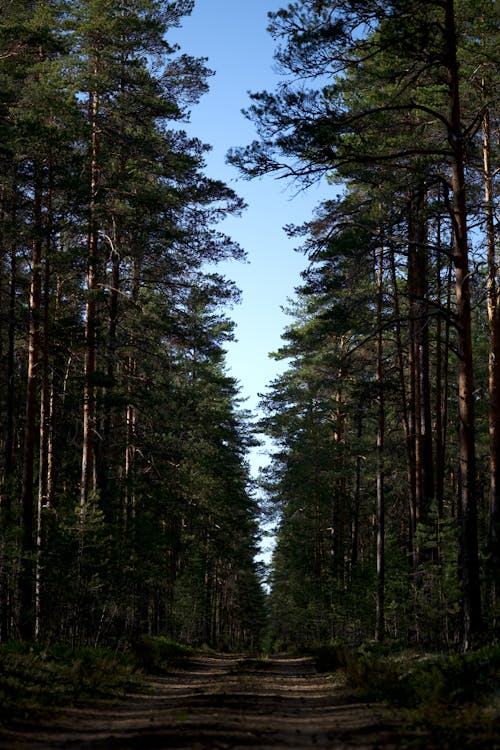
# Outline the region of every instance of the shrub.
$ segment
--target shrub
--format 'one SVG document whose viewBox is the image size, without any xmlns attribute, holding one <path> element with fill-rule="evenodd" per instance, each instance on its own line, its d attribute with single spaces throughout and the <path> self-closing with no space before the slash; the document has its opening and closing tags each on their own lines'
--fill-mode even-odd
<svg viewBox="0 0 500 750">
<path fill-rule="evenodd" d="M 413 707 L 431 702 L 449 705 L 462 705 L 467 702 L 480 701 L 483 697 L 494 694 L 500 688 L 500 645 L 491 646 L 463 655 L 432 655 L 400 650 L 398 644 L 364 644 L 356 648 L 345 647 L 341 644 L 327 644 L 314 647 L 308 650 L 314 658 L 318 671 L 325 672 L 341 669 L 345 671 L 347 685 L 358 690 L 368 697 L 387 700 L 401 706 Z"/>
<path fill-rule="evenodd" d="M 134 658 L 139 667 L 149 674 L 163 674 L 173 667 L 181 666 L 193 652 L 193 648 L 164 637 L 159 636 L 155 637 L 147 635 L 142 635 L 132 641 L 130 645 Z"/>
<path fill-rule="evenodd" d="M 0 721 L 36 715 L 43 707 L 67 704 L 77 700 L 122 694 L 132 685 L 138 683 L 140 678 L 133 662 L 125 656 L 103 649 L 84 648 L 73 650 L 67 647 L 45 648 L 35 644 L 12 642 L 0 646 Z"/>
</svg>

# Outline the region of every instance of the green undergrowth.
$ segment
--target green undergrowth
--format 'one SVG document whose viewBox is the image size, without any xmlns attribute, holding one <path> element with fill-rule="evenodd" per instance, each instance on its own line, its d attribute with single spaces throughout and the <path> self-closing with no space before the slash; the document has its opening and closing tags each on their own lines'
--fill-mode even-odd
<svg viewBox="0 0 500 750">
<path fill-rule="evenodd" d="M 10 642 L 0 646 L 0 724 L 19 719 L 35 718 L 50 707 L 58 707 L 100 699 L 120 697 L 133 688 L 139 688 L 143 683 L 145 674 L 164 674 L 170 669 L 181 665 L 192 652 L 189 648 L 168 639 L 160 637 L 142 636 L 116 650 L 86 647 L 74 649 L 59 645 L 47 647 L 23 642 Z"/>
<path fill-rule="evenodd" d="M 393 644 L 366 644 L 356 648 L 335 644 L 318 646 L 309 650 L 320 672 L 342 672 L 345 685 L 366 699 L 384 701 L 405 711 L 413 723 L 428 732 L 434 746 L 441 748 L 475 748 L 500 748 L 500 645 L 488 646 L 467 654 L 437 654 L 405 649 Z"/>
<path fill-rule="evenodd" d="M 174 667 L 179 668 L 192 656 L 194 652 L 193 648 L 189 646 L 164 637 L 144 635 L 132 641 L 130 645 L 132 655 L 137 664 L 146 672 L 150 674 L 159 675 L 164 674 Z"/>
<path fill-rule="evenodd" d="M 263 671 L 271 667 L 271 665 L 268 659 L 262 658 L 257 658 L 250 657 L 244 658 L 238 660 L 231 671 L 238 673 L 248 673 L 260 671 Z"/>
</svg>

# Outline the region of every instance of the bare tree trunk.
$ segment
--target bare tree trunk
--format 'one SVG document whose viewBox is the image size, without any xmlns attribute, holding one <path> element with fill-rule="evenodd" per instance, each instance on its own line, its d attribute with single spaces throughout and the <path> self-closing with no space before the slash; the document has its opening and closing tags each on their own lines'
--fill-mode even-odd
<svg viewBox="0 0 500 750">
<path fill-rule="evenodd" d="M 96 204 L 99 175 L 98 155 L 99 147 L 98 119 L 99 105 L 99 95 L 95 92 L 91 92 L 89 99 L 89 113 L 92 129 L 91 156 L 91 178 L 88 235 L 87 292 L 85 316 L 85 342 L 83 424 L 81 476 L 80 503 L 83 512 L 87 504 L 90 491 L 95 490 L 96 482 L 95 449 L 96 409 L 95 399 L 96 341 L 97 311 L 96 301 L 98 250 L 98 231 L 96 215 Z M 97 64 L 94 72 L 97 76 Z"/>
<path fill-rule="evenodd" d="M 415 488 L 414 531 L 419 522 L 426 518 L 434 492 L 434 484 L 430 390 L 429 323 L 428 298 L 428 250 L 427 225 L 424 216 L 425 198 L 425 188 L 421 186 L 412 191 L 410 203 L 410 215 L 409 224 L 410 230 L 409 259 L 410 333 L 410 344 L 412 355 L 413 400 L 414 410 L 413 423 L 414 427 L 415 463 Z"/>
<path fill-rule="evenodd" d="M 3 530 L 10 528 L 12 523 L 12 508 L 14 469 L 14 454 L 15 370 L 15 362 L 16 286 L 17 260 L 15 241 L 11 241 L 4 246 L 6 268 L 8 266 L 8 275 L 7 286 L 8 290 L 7 321 L 7 350 L 5 354 L 6 368 L 5 376 L 6 382 L 5 418 L 3 440 L 3 474 L 0 486 L 0 520 Z M 5 535 L 2 540 L 0 567 L 1 604 L 0 611 L 0 642 L 5 642 L 11 636 L 12 606 L 9 593 L 9 563 L 5 555 Z M 14 228 L 16 220 L 17 193 L 13 175 L 10 200 L 4 194 L 4 199 L 11 214 L 11 224 Z"/>
<path fill-rule="evenodd" d="M 418 290 L 420 314 L 418 324 L 418 344 L 420 412 L 419 437 L 421 443 L 422 471 L 421 482 L 422 491 L 418 513 L 419 522 L 426 519 L 434 494 L 434 473 L 433 464 L 431 391 L 430 382 L 429 327 L 430 323 L 429 312 L 428 263 L 428 240 L 427 223 L 424 214 L 426 196 L 423 188 L 418 197 L 416 242 L 417 248 L 417 270 L 419 281 Z"/>
<path fill-rule="evenodd" d="M 133 402 L 133 382 L 137 375 L 137 355 L 136 348 L 137 344 L 133 326 L 129 341 L 130 354 L 128 358 L 127 388 L 128 394 L 128 402 L 126 412 L 126 434 L 125 457 L 125 521 L 135 525 L 135 506 L 134 469 L 136 453 L 137 410 Z M 136 308 L 139 297 L 139 283 L 141 271 L 141 261 L 135 258 L 134 263 L 131 296 L 132 305 Z"/>
<path fill-rule="evenodd" d="M 447 424 L 448 412 L 447 408 L 450 322 L 451 286 L 452 267 L 448 261 L 445 289 L 443 293 L 443 266 L 442 259 L 443 255 L 441 229 L 441 219 L 439 215 L 438 219 L 436 240 L 437 254 L 437 287 L 436 291 L 438 307 L 440 311 L 437 317 L 436 329 L 436 364 L 435 369 L 436 387 L 435 391 L 436 395 L 435 407 L 436 417 L 435 441 L 436 447 L 436 464 L 435 468 L 436 482 L 435 492 L 438 518 L 443 519 L 444 488 Z"/>
<path fill-rule="evenodd" d="M 7 489 L 5 465 L 4 464 L 0 482 L 0 600 L 2 604 L 0 611 L 0 644 L 8 639 L 8 616 L 7 612 L 8 596 L 8 566 L 6 556 L 6 537 L 5 532 L 10 525 L 10 499 Z M 0 290 L 4 285 L 3 279 L 4 271 L 7 267 L 7 255 L 4 231 L 6 211 L 6 191 L 3 184 L 0 199 L 1 203 L 0 210 Z M 0 361 L 4 361 L 4 337 L 0 330 Z M 5 459 L 4 441 L 5 433 L 0 436 L 0 445 Z M 8 319 L 0 308 L 0 321 Z M 3 309 L 3 302 L 0 295 L 0 305 Z M 5 372 L 7 380 L 9 372 Z"/>
<path fill-rule="evenodd" d="M 39 641 L 42 637 L 42 607 L 43 561 L 44 547 L 43 510 L 49 506 L 48 488 L 49 476 L 50 407 L 51 396 L 50 392 L 49 355 L 50 341 L 49 328 L 50 322 L 51 274 L 50 261 L 51 257 L 52 207 L 52 177 L 50 172 L 49 177 L 49 187 L 47 199 L 47 209 L 46 230 L 47 234 L 43 284 L 43 336 L 41 342 L 41 366 L 42 364 L 40 403 L 40 422 L 38 488 L 36 550 L 35 599 L 35 639 Z"/>
<path fill-rule="evenodd" d="M 464 154 L 464 138 L 462 129 L 454 4 L 453 0 L 445 0 L 445 28 L 447 48 L 447 60 L 450 103 L 450 116 L 448 137 L 452 152 L 453 224 L 453 245 L 456 281 L 456 315 L 457 323 L 459 444 L 458 448 L 459 468 L 459 505 L 461 528 L 459 558 L 460 576 L 462 591 L 462 645 L 465 650 L 470 649 L 482 627 L 477 528 L 474 382 L 472 348 L 470 284 Z"/>
<path fill-rule="evenodd" d="M 137 429 L 137 411 L 134 402 L 134 382 L 137 375 L 137 354 L 136 350 L 137 344 L 134 329 L 134 321 L 132 322 L 129 335 L 129 348 L 130 352 L 127 362 L 127 396 L 128 400 L 125 416 L 125 445 L 124 466 L 125 480 L 123 518 L 123 529 L 124 535 L 129 541 L 130 546 L 134 553 L 133 558 L 135 560 L 136 536 L 136 505 L 135 482 L 135 469 Z M 141 261 L 135 257 L 133 265 L 133 275 L 131 289 L 131 300 L 133 307 L 133 317 L 135 315 L 139 297 L 139 283 L 141 271 Z M 141 627 L 141 594 L 135 587 L 132 598 L 133 604 L 133 610 L 132 617 L 134 630 Z"/>
<path fill-rule="evenodd" d="M 340 475 L 336 482 L 334 493 L 334 505 L 331 523 L 335 532 L 333 536 L 333 559 L 334 573 L 340 587 L 344 587 L 347 573 L 345 541 L 346 529 L 346 500 L 347 496 L 345 455 L 342 450 L 345 428 L 345 409 L 343 399 L 343 381 L 344 377 L 343 368 L 339 367 L 337 377 L 336 408 L 334 438 L 334 442 L 338 449 L 338 456 L 337 460 L 340 471 Z M 340 345 L 343 350 L 345 342 L 342 338 Z"/>
<path fill-rule="evenodd" d="M 118 442 L 119 426 L 113 416 L 111 397 L 114 385 L 116 365 L 116 341 L 119 309 L 120 271 L 120 258 L 117 248 L 120 241 L 115 229 L 112 237 L 107 235 L 101 235 L 110 251 L 109 258 L 111 265 L 110 281 L 106 283 L 106 288 L 109 294 L 108 305 L 108 325 L 106 347 L 106 384 L 103 390 L 103 394 L 100 418 L 100 439 L 99 444 L 96 448 L 96 460 L 97 486 L 103 499 L 103 510 L 111 520 L 113 509 L 109 506 L 108 490 L 110 490 L 109 478 L 111 474 L 117 479 L 119 471 L 116 462 L 119 458 L 113 448 L 113 443 Z"/>
<path fill-rule="evenodd" d="M 414 413 L 410 420 L 410 414 L 414 400 L 414 392 L 409 400 L 406 383 L 401 326 L 401 313 L 394 253 L 390 254 L 390 269 L 393 288 L 396 342 L 399 380 L 401 397 L 401 416 L 406 449 L 408 495 L 408 552 L 412 556 L 414 545 L 414 521 L 416 502 L 415 489 L 416 485 L 415 472 L 415 455 L 413 434 L 414 426 Z M 410 382 L 410 392 L 412 389 L 412 376 Z M 413 358 L 410 353 L 410 360 Z"/>
<path fill-rule="evenodd" d="M 17 257 L 15 245 L 12 241 L 10 248 L 9 293 L 7 342 L 7 369 L 6 378 L 7 382 L 6 399 L 6 411 L 4 457 L 4 485 L 2 489 L 2 510 L 7 517 L 10 513 L 12 496 L 10 484 L 14 467 L 14 457 L 13 453 L 14 443 L 15 377 L 15 338 L 16 316 L 16 291 Z M 12 207 L 12 224 L 15 225 L 17 208 L 17 192 L 13 186 Z"/>
<path fill-rule="evenodd" d="M 385 636 L 385 508 L 384 485 L 384 449 L 385 415 L 383 358 L 383 333 L 382 326 L 383 304 L 383 247 L 381 243 L 377 256 L 377 329 L 376 352 L 377 359 L 376 372 L 378 412 L 377 457 L 376 506 L 377 532 L 376 571 L 377 582 L 376 587 L 376 618 L 375 637 L 377 641 L 382 642 Z"/>
<path fill-rule="evenodd" d="M 491 579 L 491 598 L 492 612 L 495 613 L 500 581 L 500 334 L 499 265 L 496 252 L 495 207 L 491 158 L 491 127 L 489 111 L 486 107 L 483 117 L 483 170 L 488 267 L 487 289 L 488 291 L 487 304 L 489 327 L 489 360 L 488 364 L 489 384 L 489 473 L 490 477 L 489 498 L 490 507 L 489 526 L 489 544 Z"/>
<path fill-rule="evenodd" d="M 7 318 L 4 312 L 4 297 L 3 290 L 5 285 L 4 278 L 4 274 L 7 267 L 7 257 L 5 236 L 6 202 L 6 186 L 3 182 L 0 192 L 0 292 L 0 362 L 4 362 L 4 333 L 3 335 L 4 324 Z M 3 472 L 0 478 L 0 510 L 2 505 L 2 494 Z M 3 455 L 3 444 L 5 435 L 0 432 L 0 449 Z M 0 415 L 2 412 L 3 404 L 0 407 Z"/>
<path fill-rule="evenodd" d="M 21 505 L 21 523 L 22 527 L 19 590 L 20 611 L 19 618 L 19 633 L 24 640 L 31 640 L 34 636 L 35 619 L 33 593 L 34 593 L 33 580 L 35 547 L 34 542 L 34 464 L 35 446 L 38 438 L 37 423 L 37 398 L 39 355 L 39 336 L 41 301 L 41 264 L 42 260 L 41 219 L 41 182 L 39 166 L 35 165 L 34 225 L 35 233 L 32 249 L 32 269 L 30 295 L 28 372 L 26 406 L 26 415 L 23 460 L 23 471 Z"/>
<path fill-rule="evenodd" d="M 350 566 L 351 573 L 357 564 L 359 552 L 359 538 L 360 518 L 361 496 L 361 465 L 362 459 L 359 446 L 358 447 L 355 462 L 354 489 L 353 508 L 351 526 L 351 543 Z M 356 417 L 356 432 L 359 444 L 362 435 L 363 421 L 362 405 L 358 403 L 358 411 Z"/>
</svg>

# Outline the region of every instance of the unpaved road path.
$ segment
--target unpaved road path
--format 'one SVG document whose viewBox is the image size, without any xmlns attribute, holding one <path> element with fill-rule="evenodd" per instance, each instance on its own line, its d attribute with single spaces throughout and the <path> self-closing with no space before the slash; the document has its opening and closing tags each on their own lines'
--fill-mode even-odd
<svg viewBox="0 0 500 750">
<path fill-rule="evenodd" d="M 374 750 L 378 748 L 403 748 L 412 746 L 416 736 L 396 721 L 395 715 L 382 706 L 356 702 L 329 677 L 317 673 L 310 659 L 272 659 L 252 665 L 233 657 L 211 656 L 194 659 L 186 669 L 149 681 L 147 694 L 135 694 L 115 703 L 65 709 L 36 726 L 0 733 L 0 750 L 157 750 L 183 748 L 194 750 L 305 748 L 327 748 L 331 750 Z"/>
</svg>

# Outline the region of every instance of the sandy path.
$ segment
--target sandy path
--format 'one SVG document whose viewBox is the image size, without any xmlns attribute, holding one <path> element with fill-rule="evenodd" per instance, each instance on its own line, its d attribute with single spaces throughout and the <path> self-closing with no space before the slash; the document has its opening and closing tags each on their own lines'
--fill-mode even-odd
<svg viewBox="0 0 500 750">
<path fill-rule="evenodd" d="M 327 676 L 317 674 L 310 659 L 271 659 L 257 669 L 243 670 L 235 657 L 213 656 L 193 660 L 188 668 L 165 677 L 149 680 L 149 693 L 128 696 L 124 701 L 108 705 L 67 709 L 28 731 L 0 733 L 0 750 L 161 750 L 169 748 L 186 748 L 197 750 L 259 748 L 263 750 L 281 748 L 328 748 L 332 750 L 390 748 L 408 748 L 411 737 L 402 726 L 398 728 L 390 714 L 381 706 L 355 702 Z"/>
</svg>

